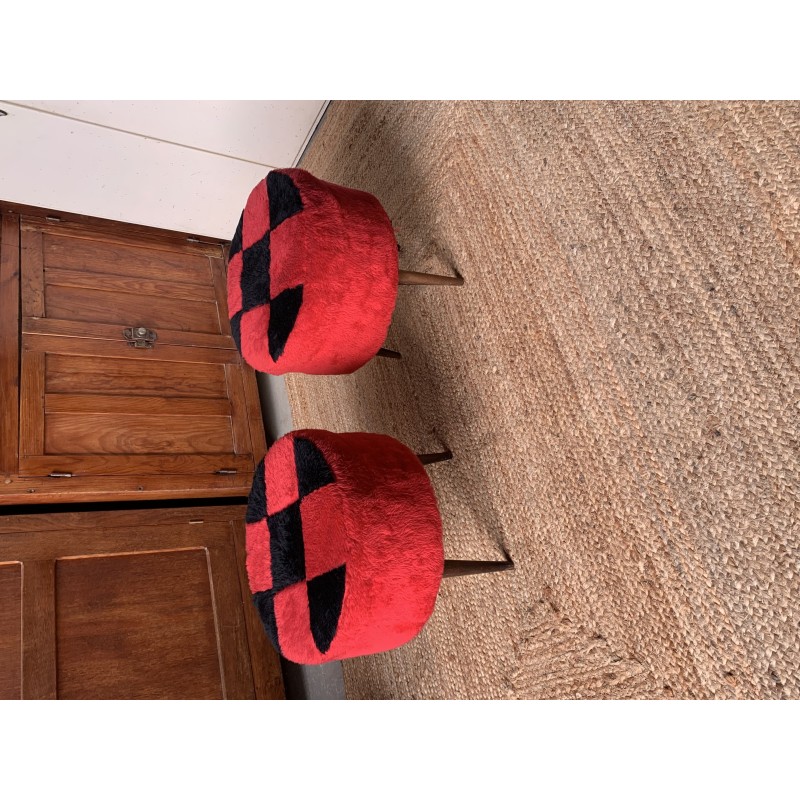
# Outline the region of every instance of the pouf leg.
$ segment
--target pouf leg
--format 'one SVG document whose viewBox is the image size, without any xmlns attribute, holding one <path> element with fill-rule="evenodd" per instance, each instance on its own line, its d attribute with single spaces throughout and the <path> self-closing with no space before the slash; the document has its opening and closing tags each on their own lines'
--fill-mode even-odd
<svg viewBox="0 0 800 800">
<path fill-rule="evenodd" d="M 448 285 L 459 286 L 464 284 L 464 279 L 460 276 L 445 276 L 433 274 L 410 271 L 401 269 L 399 272 L 399 283 L 403 285 Z"/>
<path fill-rule="evenodd" d="M 501 562 L 493 561 L 449 560 L 445 559 L 444 566 L 443 578 L 454 577 L 477 574 L 482 574 L 513 569 L 515 568 L 514 562 L 510 560 Z"/>
<path fill-rule="evenodd" d="M 460 275 L 454 276 L 447 276 L 404 270 L 399 270 L 399 284 L 406 285 L 445 285 L 460 286 L 464 284 L 464 279 Z M 398 359 L 402 357 L 400 353 L 386 348 L 382 348 L 377 352 L 376 356 L 381 357 Z"/>
<path fill-rule="evenodd" d="M 440 453 L 424 454 L 417 454 L 418 460 L 424 465 L 450 460 L 454 457 L 451 451 L 448 450 Z"/>
<path fill-rule="evenodd" d="M 502 562 L 492 561 L 458 560 L 445 560 L 443 577 L 455 577 L 467 575 L 488 573 L 513 569 L 514 565 L 507 553 L 507 560 Z M 415 454 L 422 464 L 426 465 L 453 459 L 452 451 L 447 450 L 439 453 Z"/>
</svg>

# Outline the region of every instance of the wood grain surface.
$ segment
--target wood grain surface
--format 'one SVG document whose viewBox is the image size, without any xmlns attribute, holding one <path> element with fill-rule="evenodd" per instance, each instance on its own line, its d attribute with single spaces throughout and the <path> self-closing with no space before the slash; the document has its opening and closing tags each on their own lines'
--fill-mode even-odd
<svg viewBox="0 0 800 800">
<path fill-rule="evenodd" d="M 234 452 L 230 421 L 228 417 L 132 415 L 105 415 L 65 413 L 45 414 L 44 452 L 48 454 L 121 454 L 216 453 Z"/>
<path fill-rule="evenodd" d="M 163 327 L 170 329 L 203 333 L 221 333 L 216 304 L 161 296 L 127 294 L 111 290 L 99 290 L 48 284 L 45 293 L 45 313 L 48 318 L 112 324 L 118 324 L 120 328 L 140 326 L 157 330 Z"/>
<path fill-rule="evenodd" d="M 58 663 L 56 668 L 59 699 L 216 699 L 224 697 L 206 550 L 192 549 L 59 560 L 56 574 Z M 239 653 L 233 652 L 232 659 L 240 661 Z"/>
<path fill-rule="evenodd" d="M 17 460 L 19 385 L 19 270 L 19 221 L 17 215 L 6 212 L 0 218 L 0 446 L 0 474 L 9 475 L 16 471 Z"/>
<path fill-rule="evenodd" d="M 175 252 L 173 248 L 165 249 L 156 249 L 146 246 L 137 246 L 121 241 L 105 241 L 93 232 L 87 231 L 88 238 L 75 238 L 63 235 L 65 229 L 63 224 L 58 231 L 44 236 L 43 245 L 44 266 L 65 269 L 75 269 L 89 273 L 109 274 L 137 278 L 159 280 L 167 279 L 174 283 L 207 285 L 211 283 L 211 272 L 207 255 L 202 254 Z"/>
<path fill-rule="evenodd" d="M 123 342 L 123 329 L 131 325 L 110 324 L 69 320 L 24 318 L 22 322 L 22 333 L 43 334 L 56 337 L 73 337 L 85 339 L 102 339 L 118 342 Z M 176 346 L 195 347 L 207 349 L 216 348 L 235 350 L 235 343 L 230 335 L 209 334 L 190 331 L 179 331 L 161 326 L 157 332 L 160 352 L 165 346 Z M 198 355 L 186 353 L 176 359 L 185 361 L 211 359 L 211 354 L 205 353 Z M 48 345 L 43 343 L 39 345 L 43 349 L 47 349 Z M 233 358 L 227 357 L 228 361 L 237 360 L 235 355 Z M 146 354 L 153 354 L 155 349 Z M 119 349 L 113 352 L 120 354 Z"/>
<path fill-rule="evenodd" d="M 168 274 L 160 280 L 136 277 L 121 276 L 110 273 L 94 273 L 71 269 L 63 269 L 48 267 L 45 271 L 45 285 L 52 286 L 72 287 L 77 289 L 98 290 L 107 292 L 149 297 L 166 297 L 173 300 L 184 300 L 213 303 L 218 302 L 214 287 L 201 284 L 185 284 L 170 280 Z"/>
<path fill-rule="evenodd" d="M 74 454 L 49 454 L 38 456 L 27 456 L 20 461 L 20 477 L 49 476 L 53 473 L 68 473 L 74 479 L 71 484 L 62 486 L 62 491 L 68 491 L 71 485 L 77 492 L 79 479 L 91 476 L 128 476 L 146 481 L 150 488 L 162 476 L 165 489 L 169 486 L 166 478 L 185 475 L 197 484 L 206 482 L 223 470 L 225 474 L 238 474 L 238 480 L 234 481 L 239 487 L 238 494 L 246 493 L 252 478 L 253 459 L 250 453 L 238 454 L 225 451 L 208 454 L 133 455 L 129 453 L 122 455 Z"/>
<path fill-rule="evenodd" d="M 210 363 L 172 362 L 141 359 L 125 359 L 71 356 L 59 354 L 47 354 L 45 389 L 48 393 L 87 394 L 107 394 L 131 397 L 177 397 L 219 399 L 228 398 L 223 364 Z"/>
<path fill-rule="evenodd" d="M 22 562 L 0 562 L 0 700 L 20 699 L 22 686 L 21 680 L 22 606 Z"/>
<path fill-rule="evenodd" d="M 265 635 L 251 629 L 254 611 L 249 593 L 242 586 L 243 561 L 239 560 L 245 505 L 179 509 L 77 512 L 0 517 L 0 697 L 86 699 L 283 698 L 280 664 Z"/>
<path fill-rule="evenodd" d="M 55 700 L 57 695 L 56 674 L 56 648 L 55 563 L 53 559 L 21 558 L 23 565 L 22 641 L 22 698 Z M 9 547 L 2 547 L 7 554 Z"/>
</svg>

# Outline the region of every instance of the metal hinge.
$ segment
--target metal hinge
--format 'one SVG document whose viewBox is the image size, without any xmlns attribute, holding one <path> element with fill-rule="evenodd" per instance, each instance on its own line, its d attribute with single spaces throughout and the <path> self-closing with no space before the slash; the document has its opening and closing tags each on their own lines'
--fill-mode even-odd
<svg viewBox="0 0 800 800">
<path fill-rule="evenodd" d="M 215 474 L 224 475 L 228 475 L 237 474 L 237 469 L 220 469 L 215 472 Z"/>
<path fill-rule="evenodd" d="M 70 478 L 74 475 L 70 472 L 51 472 L 48 477 L 61 478 Z"/>
<path fill-rule="evenodd" d="M 60 222 L 62 221 L 60 217 L 56 216 L 46 216 L 46 220 L 50 222 Z"/>
<path fill-rule="evenodd" d="M 157 339 L 157 335 L 155 331 L 142 327 L 124 328 L 123 334 L 129 345 L 138 348 L 152 348 L 154 343 Z"/>
</svg>

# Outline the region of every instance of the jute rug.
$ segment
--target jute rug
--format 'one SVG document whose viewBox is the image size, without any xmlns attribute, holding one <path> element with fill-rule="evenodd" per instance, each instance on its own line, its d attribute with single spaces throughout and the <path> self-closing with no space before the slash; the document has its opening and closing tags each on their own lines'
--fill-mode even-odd
<svg viewBox="0 0 800 800">
<path fill-rule="evenodd" d="M 401 267 L 464 276 L 464 287 L 402 287 L 386 346 L 403 352 L 402 361 L 376 359 L 350 377 L 290 376 L 288 386 L 295 426 L 390 433 L 420 452 L 452 448 L 455 460 L 429 467 L 442 510 L 447 558 L 502 559 L 505 548 L 516 562 L 516 571 L 444 581 L 433 617 L 418 639 L 391 653 L 348 661 L 343 665 L 348 698 L 800 698 L 800 347 L 800 103 L 766 103 L 333 102 L 301 165 L 323 178 L 372 192 L 385 204 L 402 247 Z"/>
</svg>

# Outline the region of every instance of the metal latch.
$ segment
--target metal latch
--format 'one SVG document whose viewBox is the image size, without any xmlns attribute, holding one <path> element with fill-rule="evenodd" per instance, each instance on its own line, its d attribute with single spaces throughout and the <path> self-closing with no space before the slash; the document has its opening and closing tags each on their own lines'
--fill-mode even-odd
<svg viewBox="0 0 800 800">
<path fill-rule="evenodd" d="M 133 328 L 127 328 L 123 330 L 123 334 L 129 345 L 138 348 L 153 348 L 153 344 L 157 339 L 157 335 L 155 331 L 142 327 L 137 327 Z"/>
</svg>

